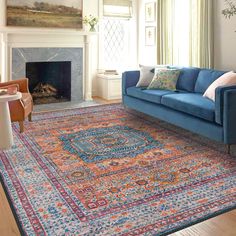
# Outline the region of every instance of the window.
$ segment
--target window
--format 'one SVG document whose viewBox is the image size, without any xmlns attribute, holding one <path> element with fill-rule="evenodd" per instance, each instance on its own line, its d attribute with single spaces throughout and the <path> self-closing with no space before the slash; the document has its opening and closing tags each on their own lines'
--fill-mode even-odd
<svg viewBox="0 0 236 236">
<path fill-rule="evenodd" d="M 103 18 L 100 24 L 100 51 L 99 49 L 100 61 L 99 59 L 100 65 L 98 66 L 102 69 L 115 69 L 120 71 L 127 67 L 129 55 L 130 47 L 130 30 L 132 22 L 131 18 L 132 8 L 132 1 L 128 0 L 103 0 Z"/>
<path fill-rule="evenodd" d="M 129 49 L 129 33 L 127 29 L 129 28 L 129 21 L 127 20 L 121 19 L 117 19 L 106 17 L 105 16 L 102 22 L 102 33 L 101 38 L 102 44 L 103 44 L 101 49 L 102 53 L 103 68 L 108 69 L 117 69 L 117 70 L 121 69 L 126 62 L 126 60 L 128 56 L 127 54 Z"/>
</svg>

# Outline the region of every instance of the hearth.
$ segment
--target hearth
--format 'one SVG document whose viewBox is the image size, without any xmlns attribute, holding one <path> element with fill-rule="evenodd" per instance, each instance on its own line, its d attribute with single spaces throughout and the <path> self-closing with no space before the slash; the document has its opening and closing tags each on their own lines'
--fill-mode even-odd
<svg viewBox="0 0 236 236">
<path fill-rule="evenodd" d="M 26 62 L 26 77 L 29 78 L 29 89 L 32 95 L 35 104 L 41 104 L 54 103 L 70 101 L 71 99 L 71 61 L 62 61 L 58 62 Z"/>
</svg>

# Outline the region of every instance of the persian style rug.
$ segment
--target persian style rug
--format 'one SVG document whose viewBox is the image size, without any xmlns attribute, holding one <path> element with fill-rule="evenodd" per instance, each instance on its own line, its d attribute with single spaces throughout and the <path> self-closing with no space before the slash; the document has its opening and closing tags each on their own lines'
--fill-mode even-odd
<svg viewBox="0 0 236 236">
<path fill-rule="evenodd" d="M 0 152 L 0 170 L 2 182 L 21 230 L 26 235 L 121 235 L 125 236 L 142 235 L 165 235 L 235 208 L 236 204 L 236 158 L 228 155 L 205 143 L 195 139 L 194 135 L 164 123 L 124 108 L 119 104 L 79 109 L 40 113 L 33 116 L 33 122 L 25 124 L 26 129 L 23 134 L 19 134 L 17 125 L 13 125 L 15 144 L 11 150 Z"/>
</svg>

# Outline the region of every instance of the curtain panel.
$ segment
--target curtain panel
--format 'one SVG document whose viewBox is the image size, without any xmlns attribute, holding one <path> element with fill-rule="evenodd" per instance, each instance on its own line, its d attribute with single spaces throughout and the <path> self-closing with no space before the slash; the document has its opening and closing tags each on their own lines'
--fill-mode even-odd
<svg viewBox="0 0 236 236">
<path fill-rule="evenodd" d="M 182 65 L 209 68 L 213 67 L 213 4 L 212 0 L 157 0 L 158 25 L 157 36 L 158 39 L 157 44 L 157 58 L 158 64 L 163 64 Z"/>
</svg>

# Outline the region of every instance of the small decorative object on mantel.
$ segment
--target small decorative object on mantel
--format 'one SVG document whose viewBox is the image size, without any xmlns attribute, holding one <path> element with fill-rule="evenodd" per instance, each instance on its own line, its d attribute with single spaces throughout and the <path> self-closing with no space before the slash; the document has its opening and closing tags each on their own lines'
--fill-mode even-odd
<svg viewBox="0 0 236 236">
<path fill-rule="evenodd" d="M 94 32 L 96 31 L 95 26 L 96 26 L 98 22 L 98 18 L 91 15 L 87 16 L 86 15 L 83 19 L 83 23 L 86 25 L 89 25 L 90 27 L 89 31 Z"/>
</svg>

